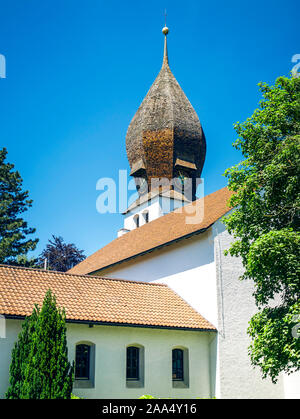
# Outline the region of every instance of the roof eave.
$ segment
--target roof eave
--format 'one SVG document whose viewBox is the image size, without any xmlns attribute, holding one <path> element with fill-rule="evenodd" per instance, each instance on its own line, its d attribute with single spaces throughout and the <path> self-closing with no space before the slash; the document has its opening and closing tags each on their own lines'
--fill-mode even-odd
<svg viewBox="0 0 300 419">
<path fill-rule="evenodd" d="M 154 247 L 145 251 L 141 252 L 137 254 L 121 260 L 92 271 L 88 273 L 84 274 L 85 275 L 92 275 L 100 272 L 105 269 L 108 269 L 119 264 L 124 263 L 136 258 L 152 252 L 161 248 L 171 245 L 175 243 L 189 238 L 195 235 L 201 234 L 208 230 L 214 223 L 212 223 L 207 227 L 197 230 L 196 231 L 180 237 L 172 240 L 170 241 Z"/>
<path fill-rule="evenodd" d="M 153 325 L 133 323 L 125 323 L 111 322 L 88 320 L 66 319 L 66 323 L 75 324 L 81 324 L 105 326 L 126 327 L 146 328 L 157 329 L 180 330 L 187 331 L 208 332 L 212 332 L 217 333 L 217 329 L 213 328 L 199 328 L 185 327 L 175 326 L 157 325 Z M 7 319 L 14 320 L 18 320 L 23 321 L 27 317 L 23 315 L 1 314 Z"/>
</svg>

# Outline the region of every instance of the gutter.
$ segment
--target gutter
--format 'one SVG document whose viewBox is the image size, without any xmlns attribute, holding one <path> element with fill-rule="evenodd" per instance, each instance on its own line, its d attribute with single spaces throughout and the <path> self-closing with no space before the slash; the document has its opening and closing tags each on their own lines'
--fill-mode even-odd
<svg viewBox="0 0 300 419">
<path fill-rule="evenodd" d="M 73 324 L 85 324 L 91 326 L 97 325 L 102 326 L 130 327 L 160 329 L 174 330 L 185 331 L 208 332 L 212 332 L 217 333 L 217 329 L 194 328 L 183 327 L 156 325 L 146 325 L 140 324 L 122 323 L 110 322 L 98 321 L 82 320 L 70 319 L 66 319 L 66 323 Z M 23 321 L 28 316 L 20 315 L 3 315 L 7 319 L 15 320 L 19 320 Z"/>
</svg>

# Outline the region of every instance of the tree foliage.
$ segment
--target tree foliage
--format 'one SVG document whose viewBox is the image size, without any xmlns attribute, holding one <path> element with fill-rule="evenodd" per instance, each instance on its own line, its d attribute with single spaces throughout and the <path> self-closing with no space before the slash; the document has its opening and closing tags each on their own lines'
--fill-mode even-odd
<svg viewBox="0 0 300 419">
<path fill-rule="evenodd" d="M 244 123 L 236 123 L 235 128 L 239 137 L 233 145 L 243 153 L 244 161 L 224 172 L 229 181 L 229 189 L 235 192 L 230 201 L 230 205 L 236 209 L 223 219 L 228 230 L 236 239 L 229 249 L 231 256 L 241 256 L 245 270 L 241 279 L 251 279 L 254 283 L 254 296 L 259 312 L 251 319 L 248 332 L 252 339 L 249 349 L 252 364 L 261 368 L 263 377 L 270 376 L 273 382 L 277 381 L 278 374 L 282 371 L 290 373 L 300 369 L 300 340 L 292 332 L 296 324 L 300 322 L 300 241 L 299 237 L 300 179 L 300 78 L 279 77 L 273 87 L 263 83 L 259 84 L 263 97 L 259 107 Z"/>
<path fill-rule="evenodd" d="M 54 270 L 58 271 L 65 272 L 86 258 L 82 250 L 80 250 L 73 244 L 69 244 L 65 243 L 62 237 L 58 237 L 53 235 L 46 247 L 40 255 L 37 263 L 42 267 L 44 264 L 45 259 L 47 259 L 47 263 L 50 270 Z"/>
<path fill-rule="evenodd" d="M 0 150 L 0 263 L 7 264 L 5 263 L 17 264 L 16 256 L 25 254 L 29 251 L 35 249 L 38 239 L 28 239 L 28 235 L 34 234 L 35 229 L 29 228 L 27 223 L 21 216 L 32 204 L 32 200 L 28 199 L 28 191 L 22 191 L 22 179 L 18 171 L 14 171 L 14 165 L 6 162 L 7 150 L 4 148 Z"/>
<path fill-rule="evenodd" d="M 65 315 L 64 310 L 57 308 L 55 296 L 49 290 L 46 294 L 41 310 L 37 305 L 34 310 L 31 317 L 27 318 L 23 324 L 21 332 L 12 353 L 12 359 L 10 367 L 10 386 L 6 394 L 6 398 L 15 399 L 70 399 L 71 395 L 74 371 L 74 367 L 68 360 L 68 352 L 67 348 Z"/>
<path fill-rule="evenodd" d="M 30 257 L 29 259 L 28 255 L 24 254 L 23 254 L 16 256 L 16 260 L 11 262 L 11 265 L 15 265 L 24 267 L 33 268 L 39 268 L 39 266 L 37 264 L 37 259 L 34 257 Z"/>
<path fill-rule="evenodd" d="M 29 357 L 30 347 L 32 340 L 32 336 L 34 331 L 37 318 L 37 312 L 35 309 L 30 317 L 26 318 L 22 325 L 22 330 L 19 335 L 12 352 L 12 358 L 9 371 L 10 371 L 10 386 L 6 394 L 6 398 L 13 399 L 17 399 L 21 398 L 22 391 L 22 387 L 25 377 L 25 369 L 28 358 Z"/>
</svg>

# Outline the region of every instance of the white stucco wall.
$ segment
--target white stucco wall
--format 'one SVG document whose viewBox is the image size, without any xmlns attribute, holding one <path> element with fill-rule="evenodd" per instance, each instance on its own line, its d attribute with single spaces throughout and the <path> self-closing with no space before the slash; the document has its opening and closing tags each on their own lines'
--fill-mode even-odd
<svg viewBox="0 0 300 419">
<path fill-rule="evenodd" d="M 149 222 L 154 220 L 159 217 L 163 215 L 159 202 L 159 197 L 155 197 L 150 203 L 146 202 L 140 206 L 136 207 L 125 215 L 124 220 L 124 229 L 131 230 L 135 229 L 136 228 L 136 224 L 134 220 L 134 217 L 138 215 L 140 220 L 140 226 L 141 226 L 146 223 L 145 222 L 143 214 L 146 211 L 148 211 L 149 217 Z"/>
<path fill-rule="evenodd" d="M 9 368 L 11 360 L 11 353 L 18 335 L 21 330 L 21 322 L 17 320 L 5 320 L 6 326 L 6 338 L 0 338 L 0 398 L 4 398 L 5 393 L 7 390 L 9 382 Z"/>
<path fill-rule="evenodd" d="M 289 375 L 285 374 L 283 377 L 285 396 L 285 398 L 290 399 L 300 399 L 300 371 L 297 372 Z"/>
<path fill-rule="evenodd" d="M 215 246 L 215 251 L 217 286 L 218 312 L 218 339 L 217 384 L 217 397 L 224 398 L 284 398 L 284 392 L 282 377 L 275 386 L 270 379 L 262 380 L 260 371 L 251 366 L 248 350 L 250 339 L 247 334 L 248 323 L 250 319 L 257 311 L 252 294 L 254 290 L 253 284 L 249 281 L 239 281 L 239 277 L 243 271 L 242 263 L 239 259 L 228 256 L 224 256 L 224 250 L 229 248 L 232 239 L 225 229 L 224 225 L 219 220 L 213 227 L 213 231 Z"/>
<path fill-rule="evenodd" d="M 67 324 L 67 337 L 70 361 L 74 359 L 76 343 L 84 341 L 91 342 L 95 345 L 95 387 L 83 389 L 74 388 L 72 393 L 85 398 L 137 398 L 144 394 L 150 394 L 157 397 L 180 398 L 211 397 L 210 366 L 210 344 L 216 333 L 190 331 L 179 331 L 168 329 L 158 329 L 129 327 L 95 326 L 89 329 L 88 325 L 74 324 Z M 145 353 L 145 372 L 143 388 L 126 388 L 126 347 L 133 344 L 143 345 Z M 3 398 L 8 386 L 9 368 L 11 356 L 11 351 L 21 328 L 21 322 L 17 320 L 7 320 L 7 339 L 0 339 L 0 397 Z M 177 346 L 188 348 L 189 358 L 189 388 L 172 388 L 172 349 Z"/>
<path fill-rule="evenodd" d="M 176 292 L 207 319 L 218 328 L 218 342 L 211 342 L 211 354 L 215 353 L 215 363 L 211 370 L 215 369 L 216 380 L 215 385 L 216 396 L 220 398 L 300 398 L 300 373 L 281 377 L 275 386 L 269 379 L 262 380 L 260 371 L 251 366 L 248 354 L 249 338 L 247 334 L 248 322 L 257 309 L 252 295 L 253 291 L 253 284 L 249 281 L 239 281 L 239 277 L 242 272 L 242 264 L 238 258 L 225 257 L 223 251 L 229 247 L 232 237 L 226 232 L 223 224 L 219 220 L 210 230 L 205 233 L 184 240 L 100 272 L 104 276 L 141 281 L 165 283 Z"/>
<path fill-rule="evenodd" d="M 140 281 L 165 283 L 185 300 L 215 326 L 217 325 L 217 305 L 216 282 L 216 270 L 214 260 L 214 242 L 211 229 L 210 231 L 183 241 L 171 245 L 143 256 L 102 271 L 100 272 L 101 276 Z"/>
<path fill-rule="evenodd" d="M 136 228 L 135 216 L 139 216 L 140 226 L 145 224 L 144 212 L 148 212 L 149 216 L 149 222 L 154 220 L 187 204 L 189 201 L 185 202 L 176 199 L 172 199 L 160 196 L 157 195 L 149 201 L 146 202 L 134 208 L 130 211 L 124 216 L 124 229 L 131 231 Z"/>
</svg>

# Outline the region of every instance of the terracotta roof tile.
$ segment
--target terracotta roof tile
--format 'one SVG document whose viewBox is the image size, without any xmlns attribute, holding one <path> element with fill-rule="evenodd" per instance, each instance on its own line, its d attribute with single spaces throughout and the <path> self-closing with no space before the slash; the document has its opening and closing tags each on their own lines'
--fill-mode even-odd
<svg viewBox="0 0 300 419">
<path fill-rule="evenodd" d="M 87 274 L 95 272 L 109 266 L 116 264 L 164 245 L 168 244 L 173 241 L 181 239 L 192 234 L 196 234 L 207 229 L 230 210 L 227 203 L 232 193 L 225 187 L 203 198 L 186 205 L 183 211 L 179 209 L 127 233 L 113 241 L 90 256 L 70 270 L 69 273 L 80 274 Z M 192 223 L 187 223 L 187 217 L 191 217 L 195 218 Z M 198 212 L 199 216 L 195 217 Z"/>
<path fill-rule="evenodd" d="M 31 314 L 35 304 L 42 305 L 44 297 L 49 288 L 56 296 L 58 306 L 65 308 L 67 320 L 131 325 L 209 330 L 216 330 L 213 326 L 166 285 L 102 278 L 98 276 L 83 276 L 57 272 L 0 265 L 0 314 L 8 316 L 27 316 Z"/>
</svg>

